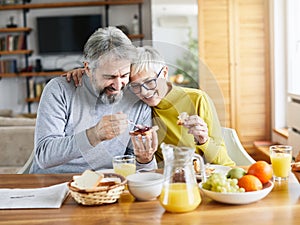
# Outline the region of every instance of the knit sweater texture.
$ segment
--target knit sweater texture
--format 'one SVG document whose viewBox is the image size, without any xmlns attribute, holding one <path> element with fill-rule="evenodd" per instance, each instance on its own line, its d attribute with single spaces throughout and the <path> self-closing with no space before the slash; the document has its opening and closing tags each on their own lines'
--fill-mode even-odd
<svg viewBox="0 0 300 225">
<path fill-rule="evenodd" d="M 158 134 L 159 142 L 160 143 L 172 144 L 176 146 L 185 146 L 194 148 L 196 153 L 203 155 L 206 162 L 211 163 L 229 166 L 235 165 L 228 155 L 222 135 L 220 123 L 213 102 L 205 92 L 199 89 L 185 88 L 173 85 L 171 90 L 161 101 L 157 106 L 153 107 L 153 123 L 159 126 Z M 204 144 L 200 145 L 195 142 L 194 136 L 188 133 L 188 129 L 183 126 L 177 125 L 178 115 L 183 112 L 187 112 L 190 115 L 198 115 L 206 122 L 208 129 L 209 140 Z M 156 158 L 158 162 L 162 162 L 163 156 L 160 148 L 156 153 Z"/>
<path fill-rule="evenodd" d="M 127 114 L 129 119 L 135 123 L 151 126 L 151 109 L 134 95 L 127 90 L 124 91 L 124 95 L 120 102 L 111 104 L 104 104 L 99 98 L 92 86 L 88 76 L 83 76 L 82 85 L 76 88 L 73 82 L 68 83 L 64 77 L 53 78 L 46 86 L 43 92 L 38 108 L 35 135 L 35 157 L 31 168 L 30 173 L 80 173 L 87 169 L 99 170 L 112 168 L 112 157 L 118 155 L 133 154 L 133 147 L 130 138 L 129 131 L 133 129 L 133 125 L 129 125 L 127 130 L 115 138 L 110 140 L 103 141 L 94 147 L 90 143 L 86 134 L 87 129 L 97 124 L 104 115 L 111 115 L 120 112 Z M 156 162 L 155 158 L 147 164 L 141 164 L 137 163 L 137 169 L 142 168 L 156 168 Z"/>
</svg>

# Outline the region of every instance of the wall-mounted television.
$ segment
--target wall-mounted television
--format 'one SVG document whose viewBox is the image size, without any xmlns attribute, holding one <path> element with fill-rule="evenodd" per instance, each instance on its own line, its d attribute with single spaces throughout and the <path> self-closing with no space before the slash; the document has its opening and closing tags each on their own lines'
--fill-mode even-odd
<svg viewBox="0 0 300 225">
<path fill-rule="evenodd" d="M 37 17 L 37 26 L 38 46 L 38 50 L 39 54 L 54 54 L 77 53 L 82 53 L 84 45 L 91 34 L 98 28 L 102 27 L 102 15 L 79 15 L 77 16 L 69 16 Z"/>
</svg>

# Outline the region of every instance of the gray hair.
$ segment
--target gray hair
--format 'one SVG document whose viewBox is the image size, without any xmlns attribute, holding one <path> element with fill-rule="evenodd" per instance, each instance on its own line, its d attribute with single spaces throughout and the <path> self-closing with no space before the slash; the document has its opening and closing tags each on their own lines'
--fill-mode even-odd
<svg viewBox="0 0 300 225">
<path fill-rule="evenodd" d="M 133 61 L 136 56 L 136 49 L 128 37 L 119 29 L 115 27 L 107 27 L 105 28 L 100 28 L 95 31 L 89 38 L 84 47 L 84 60 L 88 62 L 91 69 L 93 70 L 97 68 L 98 64 L 101 59 L 125 60 Z"/>
<path fill-rule="evenodd" d="M 152 47 L 150 46 L 145 46 L 137 48 L 138 53 L 137 58 L 132 64 L 131 67 L 131 74 L 135 74 L 144 71 L 149 72 L 147 71 L 151 70 L 158 73 L 158 71 L 160 71 L 162 67 L 166 65 L 165 61 L 158 51 Z"/>
</svg>

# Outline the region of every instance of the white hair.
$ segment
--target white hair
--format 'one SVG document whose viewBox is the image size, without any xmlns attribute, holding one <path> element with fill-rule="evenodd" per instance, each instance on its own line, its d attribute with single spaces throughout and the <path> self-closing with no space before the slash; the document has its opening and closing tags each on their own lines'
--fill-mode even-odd
<svg viewBox="0 0 300 225">
<path fill-rule="evenodd" d="M 163 58 L 157 50 L 150 46 L 143 46 L 145 47 L 141 47 L 137 48 L 138 53 L 136 61 L 133 62 L 131 66 L 131 74 L 136 74 L 140 72 L 145 71 L 147 72 L 151 70 L 157 73 L 161 70 L 162 67 L 166 64 L 164 59 Z"/>
<path fill-rule="evenodd" d="M 136 47 L 132 43 L 128 37 L 119 29 L 115 27 L 108 27 L 104 28 L 100 28 L 93 33 L 89 38 L 84 47 L 84 60 L 88 62 L 90 67 L 92 70 L 96 69 L 99 65 L 99 60 L 103 59 L 110 60 L 126 60 L 133 61 L 136 56 Z"/>
</svg>

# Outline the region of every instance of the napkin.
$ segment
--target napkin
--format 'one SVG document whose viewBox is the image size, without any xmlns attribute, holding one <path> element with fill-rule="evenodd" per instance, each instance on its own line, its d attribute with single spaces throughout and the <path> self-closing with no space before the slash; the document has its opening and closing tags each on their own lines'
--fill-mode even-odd
<svg viewBox="0 0 300 225">
<path fill-rule="evenodd" d="M 0 209 L 25 208 L 60 208 L 68 193 L 67 181 L 66 183 L 59 184 L 47 187 L 42 188 L 24 189 L 16 189 L 18 188 L 10 189 L 0 189 Z"/>
</svg>

